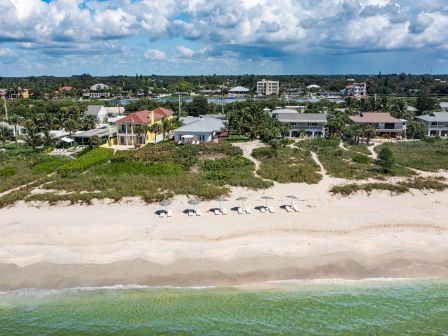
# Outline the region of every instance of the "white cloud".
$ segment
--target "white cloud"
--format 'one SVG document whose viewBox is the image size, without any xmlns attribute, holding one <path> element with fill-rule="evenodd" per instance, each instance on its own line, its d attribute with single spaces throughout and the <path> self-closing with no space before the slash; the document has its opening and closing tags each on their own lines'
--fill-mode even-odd
<svg viewBox="0 0 448 336">
<path fill-rule="evenodd" d="M 8 48 L 0 48 L 0 57 L 5 57 L 12 56 L 13 54 L 12 50 Z"/>
<path fill-rule="evenodd" d="M 181 57 L 191 58 L 192 57 L 195 55 L 195 52 L 191 49 L 184 46 L 177 46 L 176 49 Z"/>
<path fill-rule="evenodd" d="M 160 50 L 156 49 L 150 49 L 145 52 L 144 57 L 147 59 L 162 61 L 167 59 L 167 57 L 166 53 Z"/>
</svg>

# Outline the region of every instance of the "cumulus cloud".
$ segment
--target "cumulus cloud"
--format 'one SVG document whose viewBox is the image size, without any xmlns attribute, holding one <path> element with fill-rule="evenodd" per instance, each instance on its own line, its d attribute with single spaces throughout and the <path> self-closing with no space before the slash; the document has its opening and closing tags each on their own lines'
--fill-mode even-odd
<svg viewBox="0 0 448 336">
<path fill-rule="evenodd" d="M 145 52 L 144 56 L 146 59 L 162 61 L 167 59 L 167 57 L 166 53 L 160 50 L 156 49 L 150 49 Z"/>
<path fill-rule="evenodd" d="M 13 54 L 12 50 L 8 48 L 0 48 L 0 57 L 3 57 L 12 56 Z"/>
<path fill-rule="evenodd" d="M 184 46 L 177 46 L 176 49 L 180 56 L 183 57 L 190 58 L 194 56 L 195 52 L 191 49 Z"/>
</svg>

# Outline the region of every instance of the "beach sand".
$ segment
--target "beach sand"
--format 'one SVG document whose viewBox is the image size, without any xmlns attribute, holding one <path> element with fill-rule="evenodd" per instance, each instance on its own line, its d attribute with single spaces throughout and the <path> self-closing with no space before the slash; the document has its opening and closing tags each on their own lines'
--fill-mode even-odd
<svg viewBox="0 0 448 336">
<path fill-rule="evenodd" d="M 37 288 L 56 288 L 115 285 L 191 286 L 221 286 L 240 285 L 273 280 L 302 279 L 355 279 L 379 277 L 448 277 L 448 192 L 415 192 L 392 197 L 389 192 L 376 192 L 371 195 L 359 194 L 349 197 L 332 196 L 328 191 L 330 186 L 338 181 L 326 177 L 319 185 L 294 184 L 278 185 L 264 192 L 236 189 L 223 206 L 230 209 L 240 204 L 235 199 L 243 195 L 249 198 L 245 205 L 253 208 L 266 202 L 259 198 L 265 194 L 275 198 L 269 203 L 277 209 L 276 214 L 262 214 L 255 210 L 252 215 L 239 215 L 231 210 L 227 216 L 215 216 L 206 210 L 219 206 L 218 202 L 204 202 L 198 205 L 203 213 L 202 217 L 189 217 L 182 212 L 189 207 L 186 197 L 177 197 L 170 208 L 175 213 L 172 218 L 158 218 L 154 213 L 162 207 L 155 204 L 147 205 L 135 200 L 115 204 L 102 201 L 90 206 L 79 205 L 33 206 L 20 203 L 12 207 L 0 210 L 0 289 Z M 278 207 L 290 202 L 286 195 L 295 195 L 300 199 L 294 202 L 302 209 L 301 213 L 288 213 Z"/>
</svg>

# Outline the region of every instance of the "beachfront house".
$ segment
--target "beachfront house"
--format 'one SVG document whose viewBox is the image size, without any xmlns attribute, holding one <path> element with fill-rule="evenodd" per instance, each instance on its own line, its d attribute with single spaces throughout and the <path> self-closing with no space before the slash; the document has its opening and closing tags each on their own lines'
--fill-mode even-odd
<svg viewBox="0 0 448 336">
<path fill-rule="evenodd" d="M 375 129 L 375 133 L 380 136 L 393 137 L 395 138 L 398 137 L 404 138 L 406 134 L 406 120 L 402 119 L 398 119 L 391 116 L 390 113 L 382 112 L 363 112 L 358 115 L 349 117 L 350 123 L 356 125 L 365 126 L 369 126 Z"/>
<path fill-rule="evenodd" d="M 162 130 L 158 133 L 151 132 L 150 127 L 155 124 L 160 124 L 165 119 L 171 119 L 175 113 L 170 110 L 162 108 L 158 108 L 152 111 L 146 110 L 138 111 L 120 119 L 115 122 L 118 130 L 117 143 L 122 146 L 131 146 L 135 147 L 149 143 L 156 143 L 163 140 Z M 144 133 L 139 133 L 137 125 L 147 127 L 147 131 Z"/>
<path fill-rule="evenodd" d="M 208 143 L 214 141 L 218 141 L 218 139 L 225 131 L 225 126 L 223 120 L 213 117 L 203 116 L 201 117 L 187 117 L 182 120 L 183 126 L 178 128 L 173 131 L 174 137 L 175 142 L 180 143 Z"/>
<path fill-rule="evenodd" d="M 99 140 L 100 144 L 108 142 L 107 143 L 110 145 L 115 143 L 116 141 L 117 130 L 113 127 L 106 126 L 86 131 L 76 132 L 73 137 L 76 143 L 80 145 L 92 145 L 92 139 L 95 138 Z"/>
<path fill-rule="evenodd" d="M 422 122 L 425 124 L 425 128 L 427 136 L 433 136 L 448 137 L 448 112 L 434 112 L 427 115 L 421 115 L 416 117 L 417 120 Z"/>
<path fill-rule="evenodd" d="M 293 109 L 277 109 L 272 111 L 272 117 L 277 120 L 284 123 L 288 123 L 290 126 L 289 137 L 297 137 L 302 135 L 306 137 L 312 138 L 323 137 L 325 136 L 325 127 L 327 123 L 327 118 L 325 114 L 321 113 L 300 113 Z"/>
</svg>

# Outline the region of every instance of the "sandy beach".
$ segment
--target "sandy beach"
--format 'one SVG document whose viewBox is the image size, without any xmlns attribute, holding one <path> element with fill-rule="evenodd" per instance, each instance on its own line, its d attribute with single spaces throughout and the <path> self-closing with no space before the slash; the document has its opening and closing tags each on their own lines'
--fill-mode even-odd
<svg viewBox="0 0 448 336">
<path fill-rule="evenodd" d="M 331 278 L 354 279 L 378 277 L 448 277 L 448 193 L 415 192 L 392 197 L 388 192 L 377 192 L 371 195 L 360 194 L 350 197 L 333 196 L 327 191 L 336 180 L 325 178 L 319 185 L 294 184 L 277 185 L 264 192 L 235 189 L 224 206 L 229 209 L 239 205 L 235 199 L 243 195 L 250 199 L 244 204 L 253 208 L 264 203 L 260 196 L 269 195 L 275 199 L 269 203 L 277 209 L 276 214 L 263 214 L 255 210 L 251 215 L 239 215 L 231 210 L 227 216 L 216 216 L 206 210 L 219 206 L 219 202 L 204 202 L 198 205 L 203 213 L 201 217 L 189 217 L 182 212 L 189 207 L 186 197 L 177 197 L 170 208 L 175 215 L 171 218 L 159 218 L 154 213 L 161 208 L 158 204 L 147 205 L 135 200 L 119 203 L 97 202 L 92 206 L 76 205 L 30 205 L 19 203 L 12 207 L 0 210 L 0 289 L 37 288 L 56 288 L 127 284 L 180 286 L 239 285 L 273 280 Z M 290 202 L 286 195 L 297 195 L 296 204 L 302 209 L 301 213 L 288 213 L 278 207 Z"/>
</svg>

